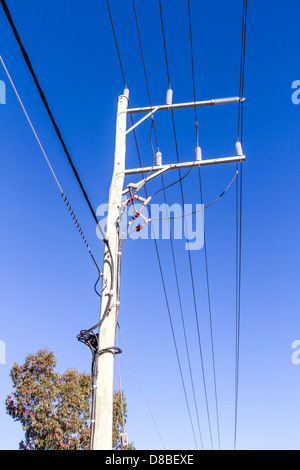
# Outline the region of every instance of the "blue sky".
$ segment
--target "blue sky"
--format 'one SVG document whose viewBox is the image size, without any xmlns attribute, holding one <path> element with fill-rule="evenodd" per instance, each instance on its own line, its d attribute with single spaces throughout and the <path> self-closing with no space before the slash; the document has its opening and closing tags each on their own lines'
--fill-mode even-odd
<svg viewBox="0 0 300 470">
<path fill-rule="evenodd" d="M 292 343 L 300 338 L 299 303 L 299 106 L 292 103 L 292 83 L 300 78 L 298 55 L 300 5 L 296 0 L 271 2 L 252 0 L 248 8 L 245 90 L 244 149 L 247 159 L 243 167 L 243 231 L 240 374 L 237 445 L 238 449 L 300 449 L 299 417 L 300 366 L 292 363 Z M 6 364 L 0 365 L 0 449 L 16 449 L 22 437 L 21 427 L 5 414 L 4 400 L 11 389 L 9 372 L 14 362 L 22 363 L 28 353 L 47 347 L 56 354 L 60 373 L 69 368 L 90 371 L 90 352 L 75 339 L 79 331 L 94 324 L 99 318 L 99 301 L 93 290 L 97 272 L 65 206 L 4 72 L 0 67 L 0 79 L 6 83 L 6 105 L 0 105 L 1 139 L 0 177 L 0 255 L 1 317 L 0 340 L 6 344 Z M 116 101 L 124 88 L 105 1 L 58 1 L 7 1 L 23 42 L 77 169 L 94 207 L 107 202 L 113 163 Z M 129 240 L 123 248 L 120 325 L 166 449 L 195 449 L 180 377 L 153 240 Z M 234 184 L 219 201 L 205 211 L 205 221 L 213 322 L 221 443 L 221 449 L 233 449 L 234 422 L 235 310 L 235 188 Z M 197 100 L 239 95 L 239 78 L 242 2 L 237 0 L 206 2 L 191 1 Z M 97 238 L 94 223 L 37 92 L 4 14 L 0 11 L 0 51 L 55 171 L 94 253 L 102 265 L 103 243 Z M 162 0 L 173 102 L 193 101 L 187 6 L 186 0 Z M 131 1 L 111 0 L 111 7 L 132 107 L 149 105 Z M 135 0 L 151 95 L 152 104 L 164 103 L 168 86 L 161 33 L 158 1 L 146 2 Z M 128 403 L 127 433 L 138 449 L 161 449 L 162 445 L 121 338 L 121 377 Z M 198 110 L 199 139 L 204 159 L 234 155 L 237 127 L 237 106 L 233 104 Z M 204 445 L 205 449 L 211 449 L 208 429 L 187 253 L 184 248 L 185 239 L 174 242 Z M 203 249 L 192 253 L 192 259 L 214 446 L 218 447 Z M 194 424 L 197 429 L 169 240 L 157 240 Z M 204 203 L 208 204 L 220 195 L 234 175 L 235 164 L 204 168 L 202 174 Z M 195 131 L 193 110 L 175 111 L 180 161 L 194 159 Z M 165 163 L 176 162 L 176 157 L 170 113 L 161 113 L 155 117 L 159 145 Z M 143 165 L 151 165 L 150 122 L 145 122 L 136 132 Z M 195 171 L 182 182 L 186 203 L 199 203 L 199 183 Z M 126 167 L 137 167 L 138 161 L 133 136 L 129 135 L 127 141 Z M 167 191 L 168 203 L 181 202 L 180 189 L 178 184 Z M 175 179 L 170 173 L 164 181 L 171 182 Z M 155 202 L 164 202 L 161 192 Z M 149 191 L 160 186 L 155 181 Z"/>
</svg>

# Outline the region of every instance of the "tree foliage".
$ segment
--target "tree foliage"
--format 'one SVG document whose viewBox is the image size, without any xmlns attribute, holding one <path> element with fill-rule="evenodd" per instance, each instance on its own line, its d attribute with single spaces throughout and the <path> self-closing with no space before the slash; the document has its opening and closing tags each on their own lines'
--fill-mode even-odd
<svg viewBox="0 0 300 470">
<path fill-rule="evenodd" d="M 91 374 L 79 373 L 75 370 L 69 369 L 62 375 L 55 371 L 56 363 L 55 355 L 50 351 L 43 349 L 34 354 L 27 355 L 24 365 L 14 364 L 10 373 L 13 384 L 13 392 L 6 400 L 6 411 L 16 421 L 20 422 L 25 432 L 25 438 L 19 444 L 20 450 L 85 450 L 89 449 L 92 384 Z M 114 448 L 120 448 L 120 434 L 126 419 L 126 400 L 123 392 L 119 391 L 114 393 L 113 442 Z"/>
</svg>

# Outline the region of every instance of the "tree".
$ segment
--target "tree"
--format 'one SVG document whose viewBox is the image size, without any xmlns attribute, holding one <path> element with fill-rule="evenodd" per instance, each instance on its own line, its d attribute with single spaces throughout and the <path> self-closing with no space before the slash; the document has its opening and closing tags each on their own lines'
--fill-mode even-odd
<svg viewBox="0 0 300 470">
<path fill-rule="evenodd" d="M 29 354 L 23 365 L 14 364 L 10 374 L 13 384 L 13 392 L 6 400 L 6 411 L 16 421 L 20 422 L 25 432 L 25 439 L 20 442 L 19 446 L 20 450 L 85 450 L 89 449 L 90 431 L 89 426 L 90 422 L 92 387 L 92 380 L 91 375 L 84 373 L 79 373 L 75 370 L 69 369 L 62 375 L 55 371 L 56 359 L 53 352 L 43 349 L 34 354 Z M 113 444 L 115 448 L 121 448 L 120 439 L 120 434 L 127 415 L 125 396 L 123 391 L 116 391 L 114 397 Z M 128 448 L 132 448 L 131 444 Z"/>
</svg>

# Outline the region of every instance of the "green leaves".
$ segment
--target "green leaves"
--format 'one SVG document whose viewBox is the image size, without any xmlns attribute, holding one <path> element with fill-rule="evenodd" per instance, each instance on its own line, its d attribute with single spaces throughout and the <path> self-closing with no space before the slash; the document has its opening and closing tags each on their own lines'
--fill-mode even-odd
<svg viewBox="0 0 300 470">
<path fill-rule="evenodd" d="M 21 366 L 14 364 L 10 374 L 13 382 L 13 393 L 6 398 L 6 412 L 16 421 L 20 422 L 25 432 L 25 438 L 20 443 L 19 447 L 23 450 L 84 450 L 89 449 L 91 400 L 92 392 L 92 380 L 90 375 L 85 373 L 79 373 L 75 370 L 69 368 L 62 376 L 55 371 L 56 363 L 55 355 L 46 348 L 26 357 L 25 363 Z M 114 447 L 118 447 L 123 424 L 126 420 L 126 404 L 124 392 L 116 392 L 114 396 L 114 416 L 113 437 Z"/>
</svg>

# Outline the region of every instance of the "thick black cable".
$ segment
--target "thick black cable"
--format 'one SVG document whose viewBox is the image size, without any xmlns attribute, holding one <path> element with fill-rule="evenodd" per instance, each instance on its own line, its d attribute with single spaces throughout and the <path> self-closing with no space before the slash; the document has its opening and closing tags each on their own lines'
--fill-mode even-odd
<svg viewBox="0 0 300 470">
<path fill-rule="evenodd" d="M 100 295 L 97 290 L 97 285 L 99 281 L 102 276 L 102 274 L 94 256 L 90 248 L 81 228 L 77 218 L 74 213 L 58 179 L 47 156 L 39 138 L 31 121 L 22 101 L 13 81 L 3 60 L 0 55 L 0 61 L 6 73 L 10 83 L 13 89 L 21 107 L 29 124 L 34 135 L 45 159 L 53 177 L 59 190 L 70 213 L 77 228 L 88 251 L 95 265 L 98 272 L 98 278 L 94 286 L 94 289 L 97 294 Z"/>
<path fill-rule="evenodd" d="M 94 289 L 96 294 L 100 297 L 101 297 L 101 295 L 98 291 L 97 289 L 97 285 L 102 277 L 102 273 L 90 248 L 84 235 L 77 219 L 71 207 L 69 202 L 66 197 L 64 193 L 62 191 L 62 196 L 68 209 L 81 236 L 85 244 L 86 248 L 87 248 L 92 259 L 95 265 L 98 272 L 98 277 L 94 285 Z"/>
<path fill-rule="evenodd" d="M 109 244 L 103 231 L 98 221 L 96 214 L 94 210 L 75 167 L 69 152 L 63 139 L 60 131 L 52 113 L 43 91 L 37 78 L 30 60 L 22 42 L 6 3 L 5 0 L 0 0 L 2 7 L 12 29 L 21 51 L 25 61 L 34 81 L 53 126 L 66 155 L 78 183 L 90 210 L 91 213 L 98 227 L 109 254 L 111 261 L 111 291 L 113 288 L 114 270 L 112 254 Z M 107 315 L 110 308 L 111 301 L 111 297 L 110 295 L 103 316 L 103 320 Z M 99 294 L 95 287 L 95 291 Z M 97 325 L 101 323 L 100 321 Z M 97 284 L 99 277 L 96 283 Z"/>
<path fill-rule="evenodd" d="M 34 81 L 47 112 L 52 123 L 58 138 L 62 146 L 70 164 L 74 174 L 77 180 L 91 212 L 93 217 L 98 225 L 98 221 L 95 212 L 84 188 L 78 173 L 74 165 L 71 157 L 69 152 L 63 139 L 60 131 L 52 113 L 46 98 L 35 73 L 33 67 L 16 28 L 14 23 L 10 12 L 5 1 L 6 0 L 0 0 L 2 7 L 12 29 L 16 39 L 20 48 L 25 61 Z"/>
<path fill-rule="evenodd" d="M 96 214 L 81 181 L 78 173 L 74 165 L 71 157 L 57 124 L 51 111 L 48 103 L 35 73 L 33 67 L 16 28 L 9 10 L 5 1 L 4 0 L 0 0 L 2 7 L 12 29 L 21 51 L 25 61 L 34 81 L 47 112 L 52 123 L 58 138 L 61 144 L 78 183 L 92 215 L 99 229 L 111 260 L 111 276 L 110 291 L 112 292 L 114 284 L 114 269 L 112 253 L 107 239 L 98 221 Z M 88 334 L 92 334 L 94 329 L 101 326 L 108 314 L 111 306 L 112 297 L 110 294 L 102 317 L 99 322 L 88 330 L 82 330 L 77 337 L 78 340 L 87 344 L 86 341 Z M 96 288 L 97 284 L 100 279 L 100 271 L 98 268 L 99 275 L 94 287 L 95 292 L 100 295 Z M 96 335 L 94 335 L 95 339 Z"/>
</svg>

